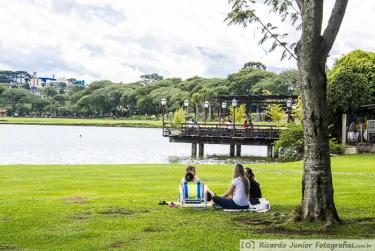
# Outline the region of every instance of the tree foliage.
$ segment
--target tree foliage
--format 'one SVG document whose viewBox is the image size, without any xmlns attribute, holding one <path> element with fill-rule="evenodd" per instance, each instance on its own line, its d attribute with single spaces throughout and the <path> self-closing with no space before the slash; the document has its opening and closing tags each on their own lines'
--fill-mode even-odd
<svg viewBox="0 0 375 251">
<path fill-rule="evenodd" d="M 367 52 L 360 50 L 355 50 L 342 57 L 335 63 L 333 68 L 328 75 L 328 103 L 331 114 L 338 114 L 347 113 L 352 114 L 362 110 L 361 106 L 375 103 L 375 52 Z"/>
<path fill-rule="evenodd" d="M 244 104 L 239 105 L 241 106 L 236 107 L 230 106 L 229 109 L 229 113 L 234 122 L 242 124 L 244 120 L 244 118 L 246 114 L 246 108 Z"/>
<path fill-rule="evenodd" d="M 275 123 L 276 121 L 277 126 L 279 126 L 284 115 L 283 107 L 279 104 L 272 104 L 267 107 L 267 110 L 268 114 Z"/>
</svg>

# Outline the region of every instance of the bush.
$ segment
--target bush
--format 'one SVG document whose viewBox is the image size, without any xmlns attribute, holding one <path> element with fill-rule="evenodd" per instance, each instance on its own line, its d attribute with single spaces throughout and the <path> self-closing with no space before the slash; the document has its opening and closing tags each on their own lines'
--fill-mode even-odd
<svg viewBox="0 0 375 251">
<path fill-rule="evenodd" d="M 283 161 L 294 161 L 299 160 L 303 158 L 304 148 L 304 141 L 303 130 L 302 125 L 298 124 L 299 125 L 292 123 L 288 123 L 287 128 L 281 131 L 279 139 L 275 143 L 275 151 L 279 153 L 279 158 Z M 329 142 L 330 153 L 338 154 L 342 154 L 344 151 L 344 146 L 340 143 L 335 138 L 331 138 Z"/>
<path fill-rule="evenodd" d="M 337 139 L 333 138 L 329 140 L 329 145 L 330 153 L 337 154 L 343 154 L 344 152 L 344 148 L 346 147 L 340 143 L 339 143 Z"/>
<path fill-rule="evenodd" d="M 174 128 L 176 128 L 180 125 L 185 122 L 186 112 L 181 106 L 179 109 L 174 112 L 173 117 L 172 124 Z"/>
<path fill-rule="evenodd" d="M 243 123 L 243 119 L 246 114 L 246 108 L 244 104 L 239 105 L 241 106 L 234 108 L 236 107 L 230 106 L 229 109 L 229 113 L 231 116 L 234 122 L 237 123 L 241 124 Z M 235 119 L 234 117 L 235 114 Z"/>
<path fill-rule="evenodd" d="M 286 161 L 295 161 L 301 159 L 303 156 L 304 147 L 304 143 L 303 130 L 302 125 L 298 125 L 293 123 L 288 123 L 287 128 L 281 131 L 279 139 L 275 143 L 275 149 L 279 154 L 279 159 Z"/>
<path fill-rule="evenodd" d="M 272 120 L 272 121 L 276 122 L 277 126 L 279 126 L 282 119 L 284 115 L 283 107 L 281 105 L 277 104 L 272 104 L 274 105 L 269 105 L 267 109 L 268 115 Z"/>
</svg>

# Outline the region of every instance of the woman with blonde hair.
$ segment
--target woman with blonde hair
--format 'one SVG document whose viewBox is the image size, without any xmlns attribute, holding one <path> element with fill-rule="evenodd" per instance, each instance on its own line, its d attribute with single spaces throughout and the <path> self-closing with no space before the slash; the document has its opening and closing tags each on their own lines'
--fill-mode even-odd
<svg viewBox="0 0 375 251">
<path fill-rule="evenodd" d="M 218 205 L 225 209 L 249 209 L 249 181 L 247 177 L 245 177 L 245 172 L 243 167 L 241 164 L 237 164 L 234 169 L 233 179 L 229 188 L 222 196 L 213 196 L 213 202 Z"/>
</svg>

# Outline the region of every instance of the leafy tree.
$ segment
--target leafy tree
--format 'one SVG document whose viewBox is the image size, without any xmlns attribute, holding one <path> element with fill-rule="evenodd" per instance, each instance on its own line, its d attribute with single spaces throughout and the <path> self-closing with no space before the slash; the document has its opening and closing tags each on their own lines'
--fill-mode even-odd
<svg viewBox="0 0 375 251">
<path fill-rule="evenodd" d="M 287 128 L 281 131 L 279 138 L 275 143 L 275 151 L 279 153 L 280 158 L 285 161 L 295 161 L 300 159 L 303 157 L 304 147 L 304 142 L 303 129 L 301 124 L 288 123 Z"/>
<path fill-rule="evenodd" d="M 52 97 L 58 94 L 57 90 L 53 87 L 52 86 L 48 86 L 43 89 L 43 94 L 47 97 Z"/>
<path fill-rule="evenodd" d="M 251 61 L 246 63 L 245 63 L 242 69 L 257 69 L 264 70 L 265 72 L 266 68 L 266 67 L 263 63 L 259 62 L 255 62 Z"/>
<path fill-rule="evenodd" d="M 251 93 L 256 94 L 260 94 L 266 91 L 270 94 L 275 95 L 295 95 L 300 93 L 298 86 L 298 71 L 294 70 L 288 70 L 264 79 L 254 85 L 251 89 Z"/>
<path fill-rule="evenodd" d="M 173 117 L 172 124 L 174 128 L 178 127 L 185 122 L 186 115 L 186 111 L 181 107 L 175 111 L 173 115 Z"/>
<path fill-rule="evenodd" d="M 302 111 L 302 103 L 301 96 L 299 96 L 297 102 L 296 106 L 292 111 L 292 115 L 295 117 L 300 121 L 302 121 L 303 114 Z"/>
<path fill-rule="evenodd" d="M 67 97 L 65 95 L 61 94 L 58 94 L 54 96 L 53 99 L 53 100 L 59 104 L 61 106 L 63 106 L 67 100 Z"/>
<path fill-rule="evenodd" d="M 228 15 L 227 20 L 232 24 L 242 24 L 246 26 L 250 23 L 259 24 L 262 28 L 263 36 L 259 43 L 263 43 L 270 38 L 274 40 L 270 50 L 271 51 L 280 46 L 285 49 L 282 55 L 283 59 L 289 54 L 291 58 L 296 58 L 298 66 L 302 96 L 303 116 L 303 124 L 305 139 L 304 172 L 302 180 L 302 201 L 295 214 L 295 219 L 312 221 L 317 220 L 326 221 L 327 226 L 340 221 L 334 202 L 334 193 L 330 163 L 327 106 L 327 92 L 326 61 L 340 28 L 345 12 L 348 0 L 336 0 L 326 27 L 322 32 L 323 8 L 324 1 L 308 0 L 265 0 L 265 4 L 269 6 L 271 10 L 280 15 L 282 21 L 290 19 L 301 33 L 300 40 L 295 44 L 295 55 L 290 49 L 287 42 L 283 39 L 288 35 L 284 33 L 278 33 L 276 27 L 270 23 L 264 23 L 256 14 L 254 0 L 228 0 L 232 5 L 232 10 Z"/>
<path fill-rule="evenodd" d="M 50 104 L 50 101 L 48 99 L 41 97 L 34 96 L 31 100 L 31 106 L 33 111 L 40 114 L 44 111 L 46 106 Z"/>
<path fill-rule="evenodd" d="M 192 103 L 195 107 L 195 119 L 198 120 L 199 108 L 199 107 L 202 103 L 203 99 L 202 95 L 200 93 L 196 92 L 197 93 L 193 93 L 193 95 L 191 97 L 191 101 Z"/>
<path fill-rule="evenodd" d="M 272 120 L 276 122 L 277 126 L 279 126 L 282 119 L 284 115 L 283 107 L 279 104 L 272 104 L 274 105 L 269 105 L 267 108 L 268 115 L 270 116 Z"/>
<path fill-rule="evenodd" d="M 140 76 L 142 80 L 145 84 L 153 84 L 158 82 L 164 79 L 163 78 L 163 77 L 159 75 L 156 73 L 151 73 L 153 74 L 148 74 L 142 75 Z"/>
<path fill-rule="evenodd" d="M 227 80 L 228 82 L 229 87 L 230 85 L 231 94 L 238 95 L 247 95 L 251 94 L 251 88 L 256 84 L 264 79 L 265 79 L 274 75 L 274 73 L 261 70 L 257 69 L 244 69 L 236 73 L 229 75 Z"/>
<path fill-rule="evenodd" d="M 333 68 L 328 75 L 328 102 L 331 114 L 337 114 L 339 117 L 343 113 L 353 114 L 361 110 L 361 106 L 369 104 L 375 103 L 375 52 L 367 52 L 360 50 L 355 50 L 340 58 L 335 64 Z"/>
<path fill-rule="evenodd" d="M 228 111 L 229 111 L 230 116 L 232 117 L 234 123 L 235 122 L 241 124 L 243 123 L 243 119 L 245 116 L 246 112 L 246 108 L 244 104 L 239 105 L 241 106 L 236 107 L 230 106 Z"/>
<path fill-rule="evenodd" d="M 5 102 L 11 105 L 11 109 L 12 113 L 16 112 L 18 107 L 28 102 L 31 96 L 31 94 L 27 91 L 25 89 L 19 88 L 7 88 L 2 94 L 3 99 L 4 97 Z"/>
</svg>

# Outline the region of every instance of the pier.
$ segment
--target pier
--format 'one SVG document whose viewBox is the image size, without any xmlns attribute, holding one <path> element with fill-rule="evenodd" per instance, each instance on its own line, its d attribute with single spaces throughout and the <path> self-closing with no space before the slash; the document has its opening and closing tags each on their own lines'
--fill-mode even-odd
<svg viewBox="0 0 375 251">
<path fill-rule="evenodd" d="M 233 157 L 235 156 L 240 157 L 241 155 L 241 145 L 263 145 L 267 146 L 267 157 L 276 157 L 273 150 L 274 146 L 273 145 L 274 141 L 278 139 L 281 129 L 271 126 L 257 126 L 257 125 L 247 128 L 235 128 L 231 125 L 215 124 L 191 124 L 185 123 L 173 128 L 171 124 L 165 123 L 163 127 L 163 137 L 169 137 L 169 142 L 180 143 L 191 143 L 191 153 L 192 157 L 203 157 L 204 153 L 204 144 L 224 144 L 229 146 L 229 155 Z"/>
</svg>

